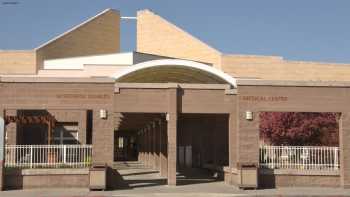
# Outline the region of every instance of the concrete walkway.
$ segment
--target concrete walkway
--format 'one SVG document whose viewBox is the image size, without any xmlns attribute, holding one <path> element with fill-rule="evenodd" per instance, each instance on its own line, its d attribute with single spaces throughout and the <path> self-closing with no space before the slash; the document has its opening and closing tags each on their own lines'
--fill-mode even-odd
<svg viewBox="0 0 350 197">
<path fill-rule="evenodd" d="M 90 191 L 87 189 L 42 189 L 20 190 L 8 191 L 0 192 L 0 197 L 76 197 L 85 196 L 98 197 L 102 196 L 115 197 L 124 197 L 128 196 L 133 197 L 158 197 L 162 196 L 169 197 L 177 197 L 181 196 L 190 197 L 198 197 L 203 196 L 207 197 L 216 196 L 228 197 L 241 196 L 321 196 L 350 196 L 350 190 L 330 188 L 285 188 L 275 189 L 253 190 L 240 190 L 234 187 L 225 184 L 221 181 L 205 173 L 196 171 L 193 173 L 178 174 L 178 186 L 174 187 L 168 186 L 166 184 L 166 179 L 158 175 L 158 172 L 150 169 L 139 167 L 140 168 L 131 169 L 127 168 L 118 170 L 122 176 L 125 183 L 119 190 L 111 191 Z"/>
<path fill-rule="evenodd" d="M 279 197 L 288 196 L 310 196 L 314 197 L 318 196 L 333 197 L 350 196 L 350 190 L 323 188 L 291 188 L 275 189 L 251 191 L 243 191 L 230 188 L 226 188 L 216 184 L 212 184 L 208 185 L 204 184 L 199 187 L 178 186 L 176 189 L 165 186 L 155 188 L 143 189 L 124 190 L 112 191 L 93 191 L 91 192 L 86 189 L 36 189 L 26 190 L 6 191 L 0 192 L 0 197 L 81 197 L 89 196 L 94 197 L 128 197 L 126 196 L 135 197 L 157 197 L 161 196 L 168 197 L 177 197 L 181 196 L 188 197 L 222 197 L 231 197 L 240 196 L 244 197 L 253 196 Z M 225 190 L 219 190 L 223 188 Z"/>
</svg>

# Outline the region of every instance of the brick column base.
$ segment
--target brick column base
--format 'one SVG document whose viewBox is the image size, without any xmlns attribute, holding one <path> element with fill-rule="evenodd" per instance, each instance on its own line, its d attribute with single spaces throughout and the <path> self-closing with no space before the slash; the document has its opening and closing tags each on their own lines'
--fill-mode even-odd
<svg viewBox="0 0 350 197">
<path fill-rule="evenodd" d="M 4 152 L 5 146 L 5 123 L 3 118 L 2 118 L 4 114 L 4 110 L 0 109 L 0 191 L 4 190 L 4 164 L 5 150 Z"/>
</svg>

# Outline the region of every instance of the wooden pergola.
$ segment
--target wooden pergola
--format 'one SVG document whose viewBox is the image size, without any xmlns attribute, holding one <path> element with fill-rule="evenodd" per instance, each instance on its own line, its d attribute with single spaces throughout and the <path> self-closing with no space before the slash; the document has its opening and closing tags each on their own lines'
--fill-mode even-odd
<svg viewBox="0 0 350 197">
<path fill-rule="evenodd" d="M 52 142 L 52 131 L 56 124 L 56 120 L 54 116 L 50 115 L 31 116 L 17 115 L 19 116 L 5 116 L 4 121 L 5 119 L 5 125 L 9 124 L 10 123 L 29 124 L 46 124 L 48 127 L 48 140 L 47 142 L 49 146 Z"/>
</svg>

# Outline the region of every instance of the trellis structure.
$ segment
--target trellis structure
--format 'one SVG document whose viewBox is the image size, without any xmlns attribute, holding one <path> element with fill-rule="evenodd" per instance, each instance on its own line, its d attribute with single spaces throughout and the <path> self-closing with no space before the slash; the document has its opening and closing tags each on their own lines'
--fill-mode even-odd
<svg viewBox="0 0 350 197">
<path fill-rule="evenodd" d="M 5 116 L 4 121 L 5 119 L 5 125 L 6 125 L 13 122 L 13 123 L 26 124 L 46 124 L 48 127 L 48 138 L 47 143 L 49 146 L 52 142 L 52 131 L 55 126 L 57 121 L 56 120 L 54 116 L 50 115 L 32 116 L 26 116 L 20 115 L 18 116 Z"/>
</svg>

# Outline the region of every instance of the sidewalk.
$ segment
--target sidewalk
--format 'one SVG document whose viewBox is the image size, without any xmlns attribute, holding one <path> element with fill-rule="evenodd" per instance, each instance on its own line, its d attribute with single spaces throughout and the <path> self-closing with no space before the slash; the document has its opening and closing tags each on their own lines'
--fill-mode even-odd
<svg viewBox="0 0 350 197">
<path fill-rule="evenodd" d="M 278 197 L 289 196 L 310 196 L 314 197 L 318 196 L 333 197 L 350 196 L 350 190 L 334 188 L 284 188 L 276 189 L 254 190 L 239 190 L 236 188 L 230 187 L 220 182 L 208 184 L 189 185 L 172 187 L 166 186 L 145 187 L 125 190 L 107 191 L 90 191 L 86 189 L 73 188 L 71 189 L 40 189 L 20 190 L 6 191 L 0 192 L 0 197 L 86 197 L 84 196 L 93 197 L 128 197 L 126 196 L 135 197 L 158 197 L 162 196 L 169 197 L 177 197 L 181 196 L 188 197 L 212 197 L 216 196 L 223 197 L 236 197 L 240 196 L 244 197 L 255 196 L 274 196 Z"/>
<path fill-rule="evenodd" d="M 350 189 L 332 188 L 287 188 L 271 189 L 249 190 L 241 190 L 235 187 L 228 185 L 223 182 L 209 177 L 202 173 L 195 173 L 188 177 L 179 174 L 177 178 L 178 182 L 178 186 L 167 186 L 165 178 L 159 177 L 159 172 L 146 168 L 139 168 L 135 169 L 127 169 L 119 170 L 119 172 L 122 176 L 125 184 L 121 189 L 112 191 L 93 191 L 91 192 L 87 189 L 76 188 L 68 189 L 39 189 L 17 190 L 0 192 L 0 197 L 83 197 L 87 196 L 92 197 L 161 197 L 203 197 L 233 197 L 240 196 L 244 197 L 255 196 L 264 196 L 269 197 L 274 196 L 278 197 L 287 196 L 322 196 L 333 197 L 350 196 Z"/>
</svg>

